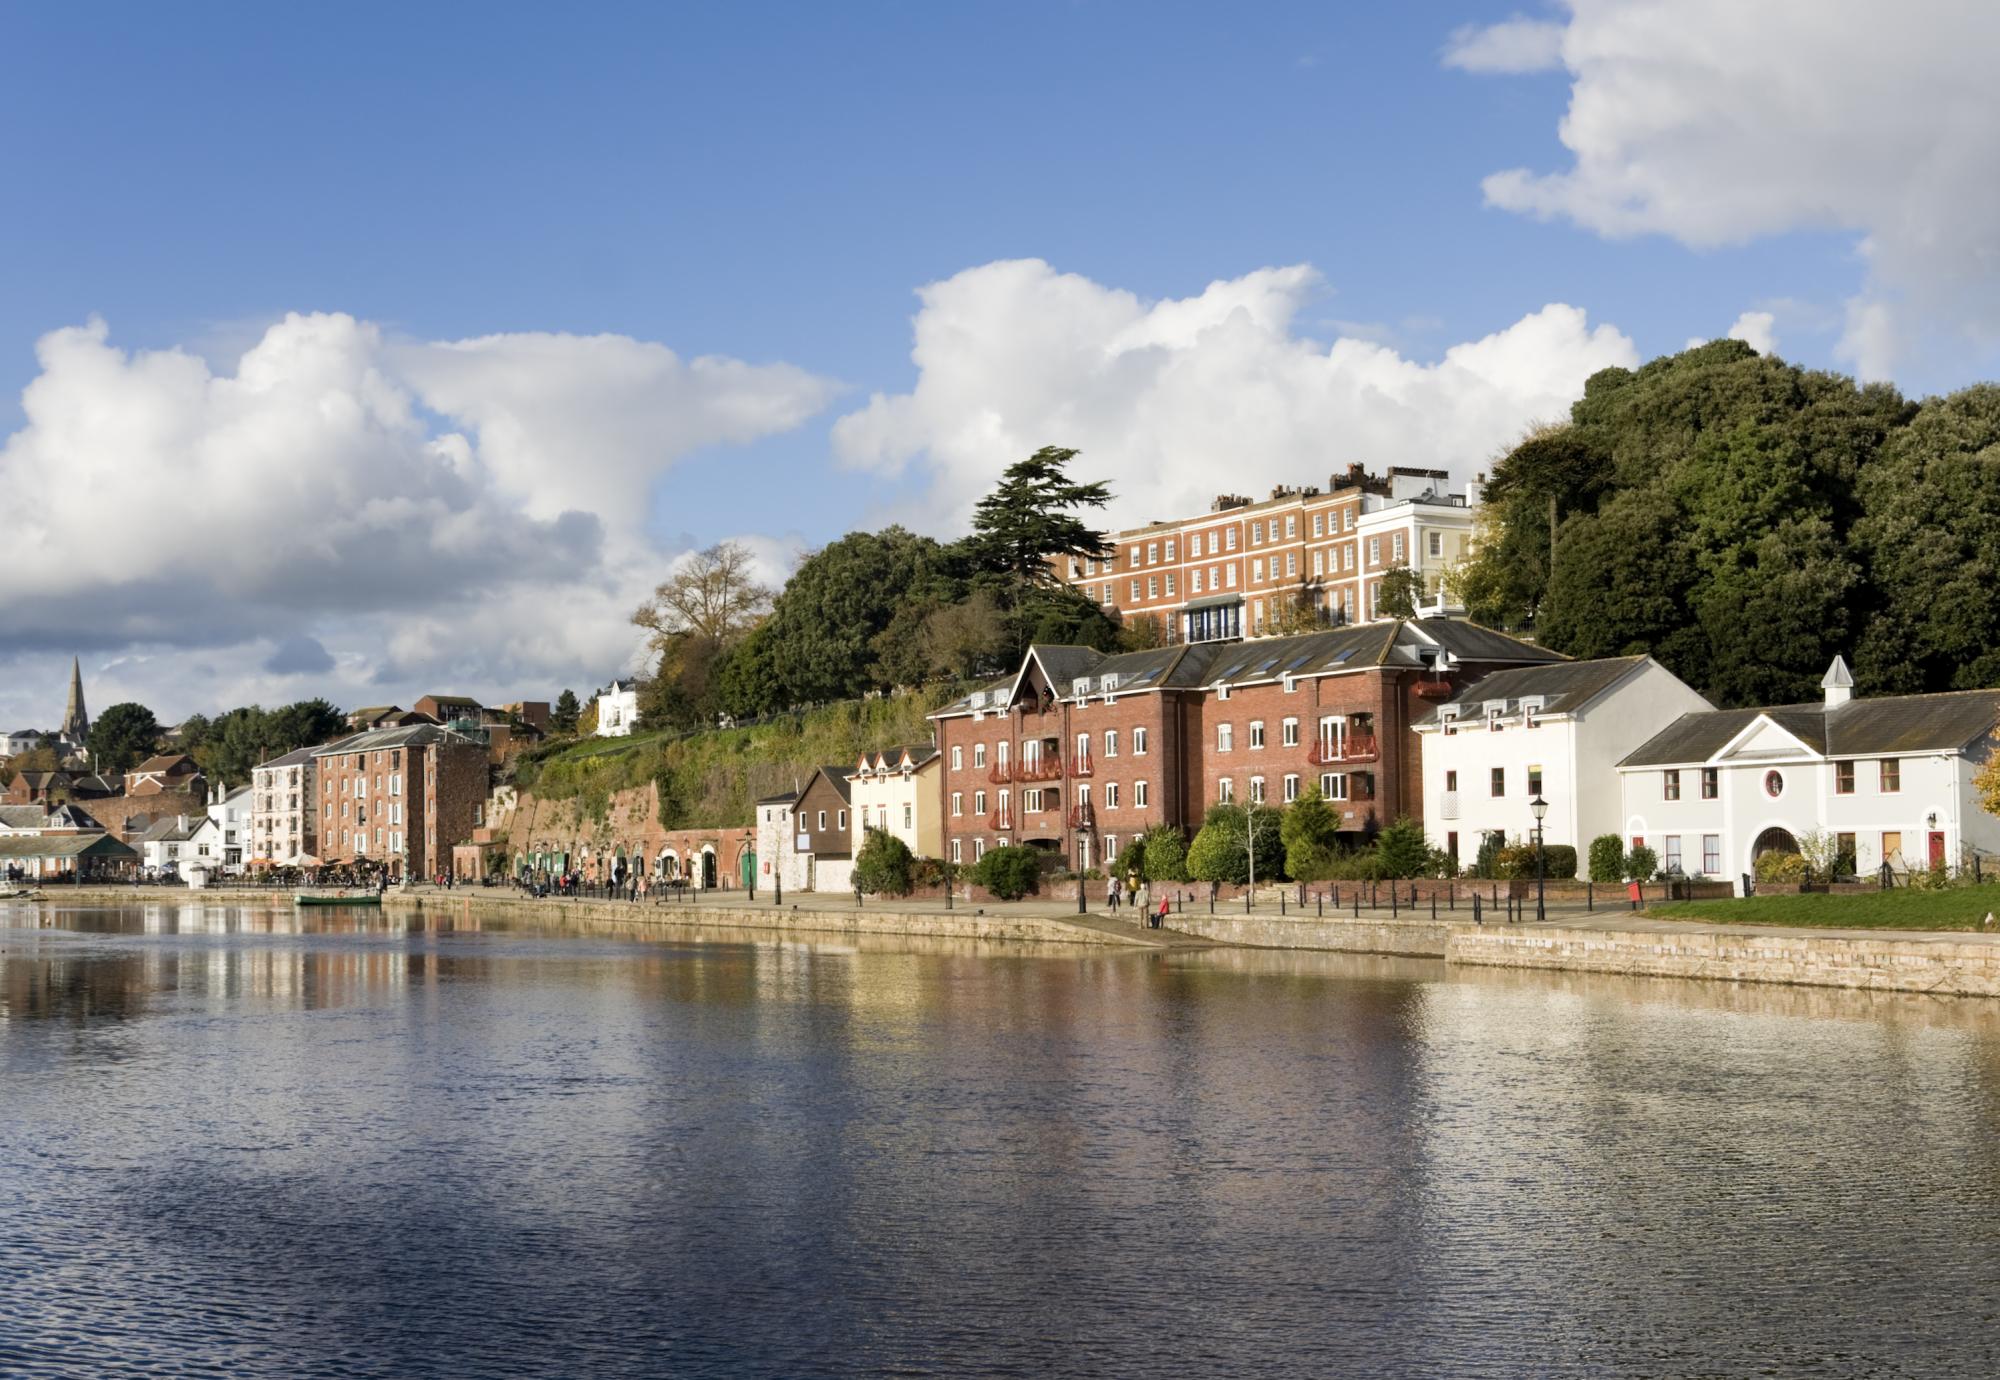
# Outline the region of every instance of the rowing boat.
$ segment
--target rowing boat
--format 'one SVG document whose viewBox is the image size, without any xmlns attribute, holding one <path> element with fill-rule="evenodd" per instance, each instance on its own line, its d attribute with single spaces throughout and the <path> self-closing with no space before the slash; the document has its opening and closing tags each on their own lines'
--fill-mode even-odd
<svg viewBox="0 0 2000 1380">
<path fill-rule="evenodd" d="M 379 894 L 370 890 L 347 893 L 296 893 L 294 898 L 296 906 L 380 906 Z"/>
</svg>

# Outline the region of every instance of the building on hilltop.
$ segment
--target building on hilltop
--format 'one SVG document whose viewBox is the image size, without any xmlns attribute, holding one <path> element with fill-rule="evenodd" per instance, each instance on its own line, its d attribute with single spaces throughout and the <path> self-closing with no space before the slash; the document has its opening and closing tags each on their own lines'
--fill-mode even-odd
<svg viewBox="0 0 2000 1380">
<path fill-rule="evenodd" d="M 1499 669 L 1564 661 L 1560 655 L 1462 620 L 1434 618 L 1388 622 L 1244 644 L 1198 643 L 1110 656 L 1081 646 L 1034 646 L 1013 677 L 963 697 L 931 715 L 944 764 L 940 776 L 942 835 L 948 861 L 970 864 L 994 846 L 1023 842 L 1059 854 L 1077 867 L 1099 866 L 1135 836 L 1162 823 L 1192 835 L 1212 803 L 1286 804 L 1316 784 L 1353 842 L 1400 815 L 1423 813 L 1423 785 L 1413 724 L 1464 684 Z"/>
<path fill-rule="evenodd" d="M 2000 819 L 1981 810 L 1971 780 L 2000 744 L 2000 689 L 1854 699 L 1852 676 L 1843 658 L 1836 657 L 1823 680 L 1821 703 L 1686 713 L 1627 755 L 1617 767 L 1627 843 L 1653 848 L 1664 871 L 1732 880 L 1739 890 L 1764 852 L 1797 853 L 1808 834 L 1828 834 L 1843 871 L 1865 875 L 1962 866 L 1969 857 L 2000 857 Z"/>
<path fill-rule="evenodd" d="M 480 738 L 425 723 L 369 731 L 311 750 L 315 770 L 319 856 L 324 863 L 350 863 L 371 859 L 397 876 L 428 877 L 452 865 L 453 849 L 480 828 L 489 791 L 488 744 Z"/>
<path fill-rule="evenodd" d="M 1445 574 L 1471 554 L 1478 482 L 1461 494 L 1448 493 L 1448 471 L 1395 466 L 1379 479 L 1355 465 L 1331 478 L 1328 490 L 1278 487 L 1261 503 L 1239 495 L 1220 495 L 1205 515 L 1157 522 L 1113 534 L 1112 558 L 1051 557 L 1058 577 L 1119 614 L 1160 616 L 1172 642 L 1212 642 L 1283 634 L 1314 626 L 1338 626 L 1379 620 L 1381 583 L 1390 570 L 1405 567 L 1418 573 L 1426 599 L 1439 599 Z"/>
<path fill-rule="evenodd" d="M 609 686 L 597 692 L 595 699 L 597 712 L 596 733 L 601 736 L 629 736 L 638 720 L 638 687 L 636 679 L 615 679 Z"/>
<path fill-rule="evenodd" d="M 1634 656 L 1503 669 L 1469 684 L 1414 725 L 1421 743 L 1426 836 L 1462 866 L 1470 866 L 1486 836 L 1519 842 L 1531 839 L 1536 825 L 1530 804 L 1539 797 L 1546 803 L 1543 843 L 1586 848 L 1592 836 L 1619 832 L 1623 824 L 1616 765 L 1664 724 L 1685 713 L 1712 710 L 1710 703 L 1649 656 Z"/>
<path fill-rule="evenodd" d="M 208 783 L 194 759 L 185 753 L 153 755 L 124 774 L 124 794 L 131 796 L 182 794 L 198 797 L 198 804 L 205 808 Z"/>
</svg>

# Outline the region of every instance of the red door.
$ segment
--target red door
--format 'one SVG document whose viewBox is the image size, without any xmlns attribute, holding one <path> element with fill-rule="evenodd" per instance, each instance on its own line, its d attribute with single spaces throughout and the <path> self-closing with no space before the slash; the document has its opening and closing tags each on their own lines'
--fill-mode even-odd
<svg viewBox="0 0 2000 1380">
<path fill-rule="evenodd" d="M 1939 868 L 1945 866 L 1945 834 L 1940 831 L 1931 831 L 1928 836 L 1929 863 L 1932 868 Z"/>
</svg>

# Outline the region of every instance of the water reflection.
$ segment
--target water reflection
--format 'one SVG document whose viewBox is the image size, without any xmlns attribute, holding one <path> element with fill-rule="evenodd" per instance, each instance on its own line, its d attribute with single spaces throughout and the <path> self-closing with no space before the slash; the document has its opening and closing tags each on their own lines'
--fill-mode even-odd
<svg viewBox="0 0 2000 1380">
<path fill-rule="evenodd" d="M 0 1374 L 96 1375 L 207 1368 L 238 1375 L 614 1375 L 964 1373 L 1597 1375 L 1991 1373 L 1988 1311 L 1968 1291 L 2000 1247 L 1996 1013 L 1977 1001 L 1454 968 L 1419 960 L 1241 951 L 1174 954 L 1028 949 L 946 941 L 471 923 L 374 911 L 147 904 L 93 911 L 0 913 Z"/>
</svg>

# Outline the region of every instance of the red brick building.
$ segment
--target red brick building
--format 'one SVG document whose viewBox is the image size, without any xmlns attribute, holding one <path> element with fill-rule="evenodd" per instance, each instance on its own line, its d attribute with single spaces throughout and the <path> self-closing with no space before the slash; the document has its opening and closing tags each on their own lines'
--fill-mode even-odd
<svg viewBox="0 0 2000 1380">
<path fill-rule="evenodd" d="M 1428 617 L 1248 643 L 1184 645 L 1114 656 L 1075 646 L 1035 646 L 1013 678 L 967 695 L 933 715 L 943 766 L 940 785 L 945 857 L 966 864 L 1000 843 L 1025 843 L 1058 852 L 1075 865 L 1097 866 L 1145 829 L 1164 822 L 1192 834 L 1210 805 L 1221 801 L 1285 803 L 1317 784 L 1354 837 L 1404 814 L 1422 817 L 1422 774 L 1413 724 L 1434 703 L 1494 669 L 1562 660 L 1560 655 L 1461 620 Z"/>
<path fill-rule="evenodd" d="M 384 863 L 392 874 L 425 877 L 450 866 L 453 846 L 468 841 L 481 824 L 489 789 L 488 749 L 485 743 L 434 725 L 422 724 L 365 732 L 314 751 L 319 857 L 330 864 L 370 858 Z"/>
</svg>

